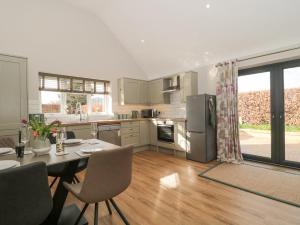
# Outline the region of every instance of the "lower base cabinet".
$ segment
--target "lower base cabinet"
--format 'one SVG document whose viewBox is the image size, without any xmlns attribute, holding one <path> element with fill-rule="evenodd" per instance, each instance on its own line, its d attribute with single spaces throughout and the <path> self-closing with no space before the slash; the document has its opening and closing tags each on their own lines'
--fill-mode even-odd
<svg viewBox="0 0 300 225">
<path fill-rule="evenodd" d="M 81 125 L 79 126 L 69 126 L 65 129 L 68 131 L 73 131 L 74 133 L 76 138 L 81 139 L 90 139 L 92 138 L 90 125 Z"/>
</svg>

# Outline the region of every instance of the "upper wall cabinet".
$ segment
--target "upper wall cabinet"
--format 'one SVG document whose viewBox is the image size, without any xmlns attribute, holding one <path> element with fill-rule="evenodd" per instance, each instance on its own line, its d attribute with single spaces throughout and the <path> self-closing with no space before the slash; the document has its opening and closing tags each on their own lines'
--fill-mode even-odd
<svg viewBox="0 0 300 225">
<path fill-rule="evenodd" d="M 196 95 L 198 94 L 198 74 L 197 72 L 189 71 L 191 72 L 186 72 L 181 74 L 180 77 L 180 86 L 181 84 L 180 90 L 181 102 L 186 102 L 186 98 L 187 96 Z"/>
<path fill-rule="evenodd" d="M 0 114 L 0 136 L 4 136 L 16 138 L 22 117 L 23 118 L 27 119 L 28 115 L 27 106 L 28 108 L 27 97 L 27 60 L 23 58 L 13 57 L 2 55 L 0 55 L 0 103 L 1 107 Z"/>
<path fill-rule="evenodd" d="M 164 94 L 163 91 L 164 84 L 163 79 L 156 79 L 158 80 L 153 80 L 148 82 L 150 104 L 170 104 L 170 95 L 168 94 Z"/>
<path fill-rule="evenodd" d="M 122 78 L 118 80 L 118 97 L 119 103 L 120 105 L 131 104 L 148 104 L 148 86 L 147 81 L 133 79 L 127 78 Z"/>
</svg>

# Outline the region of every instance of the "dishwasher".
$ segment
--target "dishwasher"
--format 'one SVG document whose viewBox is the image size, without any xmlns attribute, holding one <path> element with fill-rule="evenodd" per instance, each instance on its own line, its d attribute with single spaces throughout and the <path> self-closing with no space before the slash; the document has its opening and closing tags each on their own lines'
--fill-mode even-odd
<svg viewBox="0 0 300 225">
<path fill-rule="evenodd" d="M 121 139 L 120 130 L 120 126 L 119 124 L 117 125 L 113 124 L 115 125 L 100 125 L 98 128 L 98 139 L 106 142 L 120 146 L 121 146 Z"/>
</svg>

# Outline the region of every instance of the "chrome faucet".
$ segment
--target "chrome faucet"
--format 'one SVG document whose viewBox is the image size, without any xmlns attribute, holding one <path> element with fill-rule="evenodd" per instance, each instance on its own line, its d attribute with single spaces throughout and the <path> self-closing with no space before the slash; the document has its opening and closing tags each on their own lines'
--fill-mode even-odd
<svg viewBox="0 0 300 225">
<path fill-rule="evenodd" d="M 75 114 L 78 115 L 79 113 L 80 117 L 80 121 L 82 121 L 83 120 L 82 115 L 82 106 L 80 102 L 77 102 L 76 105 Z"/>
</svg>

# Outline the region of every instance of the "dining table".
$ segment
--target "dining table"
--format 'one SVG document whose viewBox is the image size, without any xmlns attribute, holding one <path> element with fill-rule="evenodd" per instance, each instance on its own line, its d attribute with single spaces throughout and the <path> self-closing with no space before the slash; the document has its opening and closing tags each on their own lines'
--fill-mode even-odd
<svg viewBox="0 0 300 225">
<path fill-rule="evenodd" d="M 0 155 L 0 164 L 2 160 L 15 160 L 19 162 L 21 166 L 36 162 L 40 162 L 41 161 L 46 163 L 47 167 L 57 164 L 63 164 L 65 165 L 63 174 L 60 178 L 56 188 L 52 196 L 53 200 L 53 207 L 48 217 L 44 222 L 43 225 L 63 225 L 74 224 L 74 217 L 76 221 L 76 217 L 80 214 L 80 209 L 74 204 L 64 206 L 67 198 L 68 192 L 64 187 L 63 182 L 72 183 L 73 178 L 80 159 L 87 158 L 92 154 L 83 153 L 82 149 L 92 148 L 96 149 L 97 148 L 101 150 L 109 150 L 121 147 L 116 145 L 106 142 L 100 140 L 94 141 L 85 140 L 80 143 L 75 145 L 66 145 L 64 150 L 65 154 L 59 156 L 56 152 L 56 145 L 51 145 L 51 149 L 49 153 L 44 155 L 36 155 L 33 153 L 25 154 L 23 158 L 19 159 L 17 158 L 16 154 L 10 154 Z M 80 225 L 87 225 L 88 223 L 84 217 L 80 222 Z"/>
</svg>

